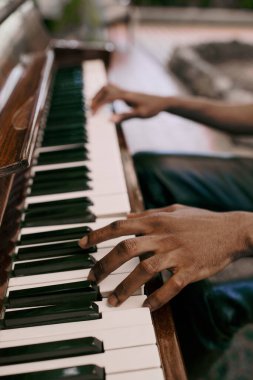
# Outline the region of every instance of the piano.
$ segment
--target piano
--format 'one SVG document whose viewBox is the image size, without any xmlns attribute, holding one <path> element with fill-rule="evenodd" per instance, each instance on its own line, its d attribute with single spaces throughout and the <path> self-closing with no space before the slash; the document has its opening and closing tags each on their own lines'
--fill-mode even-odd
<svg viewBox="0 0 253 380">
<path fill-rule="evenodd" d="M 10 2 L 2 12 L 0 19 L 0 109 L 0 277 L 1 318 L 0 323 L 0 379 L 11 380 L 53 379 L 78 380 L 138 380 L 187 379 L 170 309 L 168 304 L 151 315 L 149 309 L 141 307 L 145 298 L 144 289 L 140 289 L 119 308 L 107 306 L 106 297 L 137 265 L 139 259 L 133 259 L 114 272 L 98 286 L 86 280 L 91 266 L 110 251 L 122 238 L 114 239 L 83 251 L 77 246 L 77 241 L 88 231 L 126 217 L 126 212 L 143 210 L 141 197 L 129 152 L 120 126 L 116 126 L 109 121 L 110 108 L 105 107 L 96 115 L 91 115 L 88 107 L 89 101 L 100 87 L 106 82 L 106 72 L 113 52 L 110 44 L 91 45 L 76 41 L 51 40 L 43 27 L 39 12 L 31 0 Z M 152 291 L 160 280 L 156 279 L 147 285 L 146 291 Z"/>
</svg>

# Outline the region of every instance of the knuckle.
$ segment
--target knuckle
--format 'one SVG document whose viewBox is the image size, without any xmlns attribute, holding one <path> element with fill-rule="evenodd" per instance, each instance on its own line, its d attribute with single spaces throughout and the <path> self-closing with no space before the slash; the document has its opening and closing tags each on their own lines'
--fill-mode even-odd
<svg viewBox="0 0 253 380">
<path fill-rule="evenodd" d="M 185 285 L 185 281 L 181 278 L 174 278 L 173 285 L 175 290 L 178 292 L 182 289 L 183 289 Z"/>
<path fill-rule="evenodd" d="M 126 256 L 126 257 L 130 256 L 136 252 L 137 248 L 136 241 L 133 239 L 128 239 L 130 240 L 125 240 L 119 243 L 117 251 L 120 256 Z"/>
<path fill-rule="evenodd" d="M 166 216 L 165 218 L 164 213 L 158 213 L 154 214 L 151 218 L 151 223 L 153 228 L 157 229 L 161 229 L 167 221 L 168 217 Z"/>
<path fill-rule="evenodd" d="M 143 117 L 145 117 L 149 115 L 149 111 L 146 107 L 140 106 L 139 109 L 139 115 Z"/>
<path fill-rule="evenodd" d="M 156 292 L 150 295 L 147 300 L 147 304 L 150 305 L 150 306 L 153 311 L 158 309 L 163 306 L 166 302 L 166 300 L 160 293 L 159 295 L 159 291 L 156 291 Z"/>
<path fill-rule="evenodd" d="M 125 220 L 118 220 L 116 221 L 115 221 L 110 224 L 111 230 L 115 231 L 119 231 L 124 225 L 125 224 Z"/>
<path fill-rule="evenodd" d="M 86 235 L 87 239 L 87 245 L 93 245 L 93 243 L 96 239 L 95 240 L 96 236 L 94 232 L 90 232 L 90 233 Z"/>
<path fill-rule="evenodd" d="M 168 210 L 171 211 L 175 211 L 180 209 L 184 207 L 183 205 L 176 203 L 168 207 Z"/>
<path fill-rule="evenodd" d="M 105 270 L 104 265 L 102 261 L 98 261 L 94 266 L 92 270 L 93 270 L 93 273 L 97 281 L 98 280 L 99 280 L 101 276 L 105 273 Z"/>
<path fill-rule="evenodd" d="M 116 289 L 115 288 L 114 293 L 117 298 L 120 302 L 124 302 L 122 301 L 127 297 L 128 293 L 128 289 L 125 283 L 123 281 L 122 283 L 118 285 Z"/>
<path fill-rule="evenodd" d="M 157 309 L 161 307 L 165 302 L 163 298 L 160 294 L 155 294 L 157 295 L 153 295 L 151 302 L 152 306 L 156 308 Z"/>
<path fill-rule="evenodd" d="M 139 265 L 141 271 L 149 275 L 155 275 L 158 271 L 158 266 L 156 261 L 154 260 L 143 260 Z"/>
<path fill-rule="evenodd" d="M 100 230 L 95 231 L 91 232 L 88 236 L 88 241 L 90 245 L 95 243 L 93 242 L 95 242 L 99 241 L 103 239 L 103 232 Z"/>
</svg>

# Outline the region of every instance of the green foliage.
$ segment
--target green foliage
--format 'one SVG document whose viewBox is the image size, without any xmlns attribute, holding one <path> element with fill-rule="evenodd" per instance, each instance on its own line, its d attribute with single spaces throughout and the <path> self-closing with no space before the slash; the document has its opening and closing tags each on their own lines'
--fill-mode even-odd
<svg viewBox="0 0 253 380">
<path fill-rule="evenodd" d="M 57 20 L 48 20 L 47 23 L 48 26 L 51 31 L 56 32 L 60 31 L 69 27 L 75 26 L 81 23 L 82 19 L 81 5 L 81 1 L 79 0 L 71 0 L 65 7 L 61 19 Z"/>
</svg>

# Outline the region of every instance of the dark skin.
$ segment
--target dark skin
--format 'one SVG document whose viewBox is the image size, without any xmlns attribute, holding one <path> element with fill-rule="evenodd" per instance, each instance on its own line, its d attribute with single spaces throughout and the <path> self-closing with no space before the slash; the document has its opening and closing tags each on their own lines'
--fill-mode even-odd
<svg viewBox="0 0 253 380">
<path fill-rule="evenodd" d="M 103 241 L 122 236 L 133 235 L 138 235 L 138 237 L 126 239 L 115 247 L 101 260 L 95 264 L 89 275 L 89 279 L 100 282 L 124 263 L 135 256 L 141 256 L 148 252 L 153 254 L 142 261 L 112 293 L 107 300 L 113 306 L 118 306 L 137 290 L 142 285 L 162 270 L 169 269 L 173 275 L 163 286 L 148 297 L 143 305 L 153 310 L 158 309 L 180 292 L 187 284 L 206 278 L 222 270 L 233 261 L 241 257 L 253 255 L 253 214 L 248 212 L 232 212 L 220 213 L 179 205 L 175 205 L 160 209 L 151 210 L 136 214 L 130 214 L 126 220 L 121 220 L 97 230 L 82 238 L 79 243 L 83 249 Z M 253 134 L 253 105 L 232 105 L 201 99 L 189 98 L 163 97 L 129 92 L 112 85 L 108 85 L 99 91 L 92 101 L 92 109 L 95 113 L 103 104 L 119 99 L 123 100 L 133 107 L 128 113 L 113 116 L 114 121 L 118 122 L 135 117 L 151 117 L 163 110 L 201 122 L 220 130 L 235 134 Z"/>
<path fill-rule="evenodd" d="M 79 243 L 83 249 L 93 245 L 116 237 L 136 234 L 141 236 L 125 240 L 112 249 L 104 258 L 95 264 L 89 275 L 88 280 L 100 282 L 111 273 L 127 261 L 136 256 L 140 256 L 147 252 L 152 252 L 152 256 L 140 263 L 135 269 L 114 291 L 107 301 L 113 306 L 118 306 L 136 291 L 142 285 L 162 270 L 170 269 L 173 275 L 162 287 L 147 298 L 144 305 L 154 310 L 162 306 L 177 294 L 188 284 L 208 277 L 222 270 L 235 259 L 247 255 L 251 255 L 253 251 L 253 214 L 244 212 L 219 213 L 178 205 L 174 205 L 167 208 L 156 210 L 151 210 L 138 214 L 131 215 L 128 219 L 115 222 L 103 228 L 94 231 L 81 239 Z"/>
</svg>

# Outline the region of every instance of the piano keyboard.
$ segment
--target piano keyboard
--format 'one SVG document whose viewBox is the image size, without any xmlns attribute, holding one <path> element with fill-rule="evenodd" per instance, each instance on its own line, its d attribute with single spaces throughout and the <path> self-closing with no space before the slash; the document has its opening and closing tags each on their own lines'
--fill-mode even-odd
<svg viewBox="0 0 253 380">
<path fill-rule="evenodd" d="M 72 380 L 162 380 L 163 375 L 151 317 L 149 309 L 142 307 L 145 297 L 141 288 L 121 306 L 114 309 L 107 304 L 106 297 L 138 264 L 138 259 L 134 258 L 117 269 L 98 286 L 87 279 L 90 268 L 125 237 L 116 238 L 84 251 L 78 247 L 77 240 L 90 230 L 98 228 L 125 216 L 130 208 L 115 128 L 108 120 L 109 112 L 106 108 L 98 115 L 85 117 L 85 113 L 80 111 L 83 107 L 83 91 L 86 99 L 90 99 L 106 80 L 101 61 L 91 61 L 84 64 L 85 83 L 83 88 L 81 68 L 59 69 L 57 73 L 46 128 L 40 135 L 40 146 L 36 151 L 36 158 L 28 185 L 28 194 L 23 211 L 22 228 L 13 259 L 12 270 L 5 302 L 5 308 L 1 322 L 0 341 L 0 379 L 21 380 L 59 379 Z"/>
</svg>

